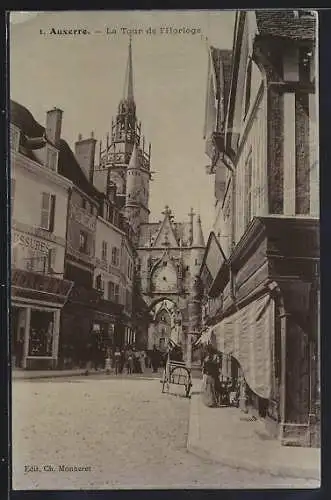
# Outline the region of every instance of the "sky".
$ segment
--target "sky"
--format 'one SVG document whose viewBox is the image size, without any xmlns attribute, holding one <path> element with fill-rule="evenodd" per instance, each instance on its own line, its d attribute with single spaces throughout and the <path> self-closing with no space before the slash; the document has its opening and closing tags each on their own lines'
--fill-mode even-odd
<svg viewBox="0 0 331 500">
<path fill-rule="evenodd" d="M 73 149 L 79 133 L 88 138 L 93 130 L 96 139 L 105 141 L 106 135 L 110 130 L 112 117 L 115 117 L 119 101 L 122 97 L 128 49 L 128 29 L 142 30 L 132 36 L 134 91 L 138 117 L 147 141 L 152 143 L 152 160 L 153 180 L 150 185 L 150 220 L 160 220 L 165 204 L 169 205 L 177 222 L 187 220 L 191 206 L 200 213 L 206 241 L 214 219 L 214 177 L 206 174 L 205 166 L 210 162 L 204 151 L 205 147 L 203 136 L 208 57 L 206 37 L 209 43 L 221 49 L 231 49 L 233 40 L 234 11 L 190 11 L 79 11 L 28 13 L 12 13 L 10 29 L 10 97 L 30 110 L 37 121 L 44 125 L 46 112 L 55 106 L 63 110 L 62 136 Z M 90 35 L 50 35 L 51 28 L 57 29 L 88 29 Z M 161 27 L 186 28 L 191 32 L 178 34 L 161 32 Z M 155 34 L 145 33 L 148 28 L 155 29 Z"/>
</svg>

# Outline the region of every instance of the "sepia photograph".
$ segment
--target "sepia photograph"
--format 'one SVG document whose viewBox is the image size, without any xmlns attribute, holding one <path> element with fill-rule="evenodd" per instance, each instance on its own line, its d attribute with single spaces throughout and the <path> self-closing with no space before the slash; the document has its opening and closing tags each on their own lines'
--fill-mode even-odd
<svg viewBox="0 0 331 500">
<path fill-rule="evenodd" d="M 318 14 L 315 10 L 171 10 L 10 12 L 8 25 L 9 61 L 9 105 L 11 249 L 10 320 L 12 490 L 99 490 L 320 488 L 321 451 L 319 177 Z"/>
</svg>

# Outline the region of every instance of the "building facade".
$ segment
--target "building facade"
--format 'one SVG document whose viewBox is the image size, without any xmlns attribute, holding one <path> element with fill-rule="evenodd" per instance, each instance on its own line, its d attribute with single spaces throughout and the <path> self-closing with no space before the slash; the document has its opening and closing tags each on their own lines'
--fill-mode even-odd
<svg viewBox="0 0 331 500">
<path fill-rule="evenodd" d="M 205 247 L 200 218 L 191 211 L 188 222 L 175 222 L 169 207 L 165 208 L 163 222 L 149 222 L 149 194 L 151 175 L 151 145 L 146 147 L 141 125 L 137 117 L 133 89 L 132 47 L 130 41 L 128 61 L 123 95 L 104 147 L 100 140 L 99 155 L 94 133 L 85 139 L 79 134 L 73 152 L 65 140 L 61 138 L 62 112 L 56 108 L 47 113 L 46 128 L 38 124 L 27 110 L 16 103 L 12 103 L 12 149 L 13 179 L 12 183 L 13 237 L 13 266 L 22 266 L 23 246 L 29 257 L 28 271 L 37 273 L 38 286 L 42 275 L 49 275 L 46 289 L 58 286 L 57 308 L 50 326 L 45 326 L 49 339 L 53 331 L 53 348 L 42 352 L 52 360 L 52 366 L 85 366 L 97 351 L 133 344 L 140 348 L 151 348 L 155 341 L 158 346 L 165 350 L 168 337 L 185 345 L 191 345 L 191 338 L 198 335 L 201 317 L 198 275 Z M 28 368 L 30 324 L 35 315 L 28 307 L 27 317 L 19 313 L 13 315 L 17 340 L 24 329 L 24 367 Z M 158 315 L 156 306 L 164 300 L 171 301 L 171 314 Z M 31 173 L 25 186 L 22 173 L 25 167 Z M 26 230 L 24 224 L 32 226 L 27 230 L 28 238 L 15 233 Z M 16 272 L 13 279 L 13 296 L 17 296 L 16 289 Z M 161 325 L 163 317 L 168 317 L 167 326 Z M 18 138 L 20 125 L 24 133 Z M 41 192 L 41 201 L 34 194 Z M 17 245 L 21 253 L 17 255 Z"/>
<path fill-rule="evenodd" d="M 11 293 L 12 297 L 11 312 L 12 347 L 13 365 L 20 368 L 47 368 L 56 366 L 58 359 L 61 312 L 72 288 L 72 281 L 64 279 L 65 271 L 66 222 L 69 196 L 72 184 L 59 173 L 58 163 L 62 113 L 58 108 L 47 112 L 45 129 L 38 125 L 27 110 L 16 103 L 12 103 L 11 110 L 10 138 L 11 168 L 11 264 L 12 270 Z"/>
<path fill-rule="evenodd" d="M 132 305 L 134 272 L 134 250 L 125 230 L 129 230 L 122 225 L 121 229 L 116 221 L 121 219 L 121 215 L 115 205 L 108 200 L 108 204 L 105 200 L 102 205 L 102 214 L 98 216 L 97 223 L 96 254 L 96 266 L 94 272 L 94 287 L 101 291 L 103 300 L 108 304 L 109 314 L 108 320 L 103 322 L 101 317 L 100 322 L 95 324 L 95 328 L 107 331 L 113 347 L 121 346 L 135 342 L 134 332 L 132 322 L 132 315 L 133 309 Z"/>
<path fill-rule="evenodd" d="M 210 49 L 209 81 L 214 83 L 207 90 L 206 119 L 206 135 L 207 151 L 211 161 L 209 172 L 215 175 L 216 216 L 214 230 L 219 247 L 215 254 L 215 242 L 207 248 L 201 273 L 205 291 L 205 324 L 209 326 L 209 339 L 223 355 L 225 373 L 242 379 L 241 404 L 262 417 L 271 433 L 278 436 L 284 444 L 319 445 L 319 199 L 317 99 L 316 90 L 316 19 L 310 12 L 276 11 L 241 12 L 237 14 L 232 55 L 214 48 Z"/>
<path fill-rule="evenodd" d="M 166 205 L 162 221 L 141 224 L 137 250 L 139 265 L 139 277 L 142 296 L 152 312 L 154 320 L 149 324 L 149 349 L 155 344 L 167 347 L 163 339 L 175 336 L 178 342 L 182 344 L 186 352 L 187 343 L 192 341 L 190 336 L 198 335 L 201 317 L 199 292 L 197 281 L 205 246 L 200 217 L 191 210 L 188 222 L 176 222 L 170 208 Z M 157 305 L 165 300 L 172 303 L 171 313 L 172 321 L 168 322 L 173 328 L 167 328 L 158 321 L 158 317 L 166 317 L 166 313 L 159 315 Z M 163 330 L 167 335 L 160 334 Z M 169 334 L 175 329 L 176 333 Z"/>
</svg>

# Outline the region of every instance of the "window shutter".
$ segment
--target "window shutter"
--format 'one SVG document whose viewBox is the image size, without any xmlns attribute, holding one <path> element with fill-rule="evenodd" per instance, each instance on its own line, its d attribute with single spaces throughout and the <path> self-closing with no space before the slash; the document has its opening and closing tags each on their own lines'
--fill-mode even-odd
<svg viewBox="0 0 331 500">
<path fill-rule="evenodd" d="M 50 204 L 50 195 L 47 193 L 42 193 L 41 214 L 41 218 L 40 227 L 47 230 L 49 229 L 49 224 Z"/>
<path fill-rule="evenodd" d="M 114 300 L 117 304 L 119 301 L 119 285 L 115 285 L 115 295 Z"/>
<path fill-rule="evenodd" d="M 51 195 L 50 200 L 51 198 L 50 209 L 50 216 L 49 227 L 49 231 L 52 232 L 54 231 L 55 217 L 55 205 L 56 199 L 55 195 Z"/>
<path fill-rule="evenodd" d="M 55 266 L 56 252 L 56 248 L 52 247 L 54 248 L 49 249 L 48 252 L 48 271 L 49 273 L 54 272 Z"/>
</svg>

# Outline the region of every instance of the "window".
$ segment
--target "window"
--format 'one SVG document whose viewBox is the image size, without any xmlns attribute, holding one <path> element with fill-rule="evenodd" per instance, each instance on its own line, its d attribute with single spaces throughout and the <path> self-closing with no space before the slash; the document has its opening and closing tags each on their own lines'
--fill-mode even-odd
<svg viewBox="0 0 331 500">
<path fill-rule="evenodd" d="M 29 356 L 44 356 L 51 357 L 53 352 L 53 344 L 54 322 L 54 313 L 50 312 L 32 309 L 31 312 L 29 339 Z"/>
<path fill-rule="evenodd" d="M 244 211 L 244 228 L 248 225 L 251 219 L 252 215 L 252 155 L 250 151 L 245 166 L 245 184 L 244 188 L 245 192 L 244 201 L 245 206 Z"/>
<path fill-rule="evenodd" d="M 48 250 L 47 259 L 47 265 L 48 273 L 54 273 L 55 266 L 56 252 L 56 248 L 51 248 Z"/>
<path fill-rule="evenodd" d="M 87 253 L 87 233 L 83 231 L 80 231 L 79 240 L 79 251 L 83 253 Z"/>
<path fill-rule="evenodd" d="M 82 198 L 82 208 L 85 209 L 86 209 L 87 203 L 85 198 Z"/>
<path fill-rule="evenodd" d="M 115 286 L 114 297 L 114 301 L 115 303 L 119 303 L 119 286 L 117 283 Z"/>
<path fill-rule="evenodd" d="M 96 277 L 95 286 L 97 290 L 101 290 L 101 285 L 102 287 L 101 283 L 102 279 L 101 281 L 101 275 L 99 275 Z"/>
<path fill-rule="evenodd" d="M 11 182 L 11 188 L 10 192 L 11 198 L 11 217 L 13 217 L 14 206 L 15 188 L 16 181 L 12 177 Z"/>
<path fill-rule="evenodd" d="M 117 267 L 119 266 L 119 249 L 117 247 L 113 247 L 112 250 L 112 256 L 111 261 L 112 265 L 113 265 Z"/>
<path fill-rule="evenodd" d="M 102 241 L 102 259 L 103 261 L 107 261 L 107 243 L 106 241 Z"/>
<path fill-rule="evenodd" d="M 119 285 L 109 281 L 108 286 L 108 299 L 115 302 L 115 303 L 119 303 Z"/>
<path fill-rule="evenodd" d="M 40 227 L 48 231 L 53 232 L 54 228 L 55 208 L 55 196 L 48 193 L 42 193 L 41 214 L 41 218 Z"/>
<path fill-rule="evenodd" d="M 114 288 L 115 286 L 113 282 L 109 281 L 108 284 L 108 298 L 109 300 L 113 300 L 114 298 Z"/>
<path fill-rule="evenodd" d="M 57 170 L 57 151 L 49 147 L 47 149 L 46 166 L 52 170 L 55 171 Z"/>
</svg>

